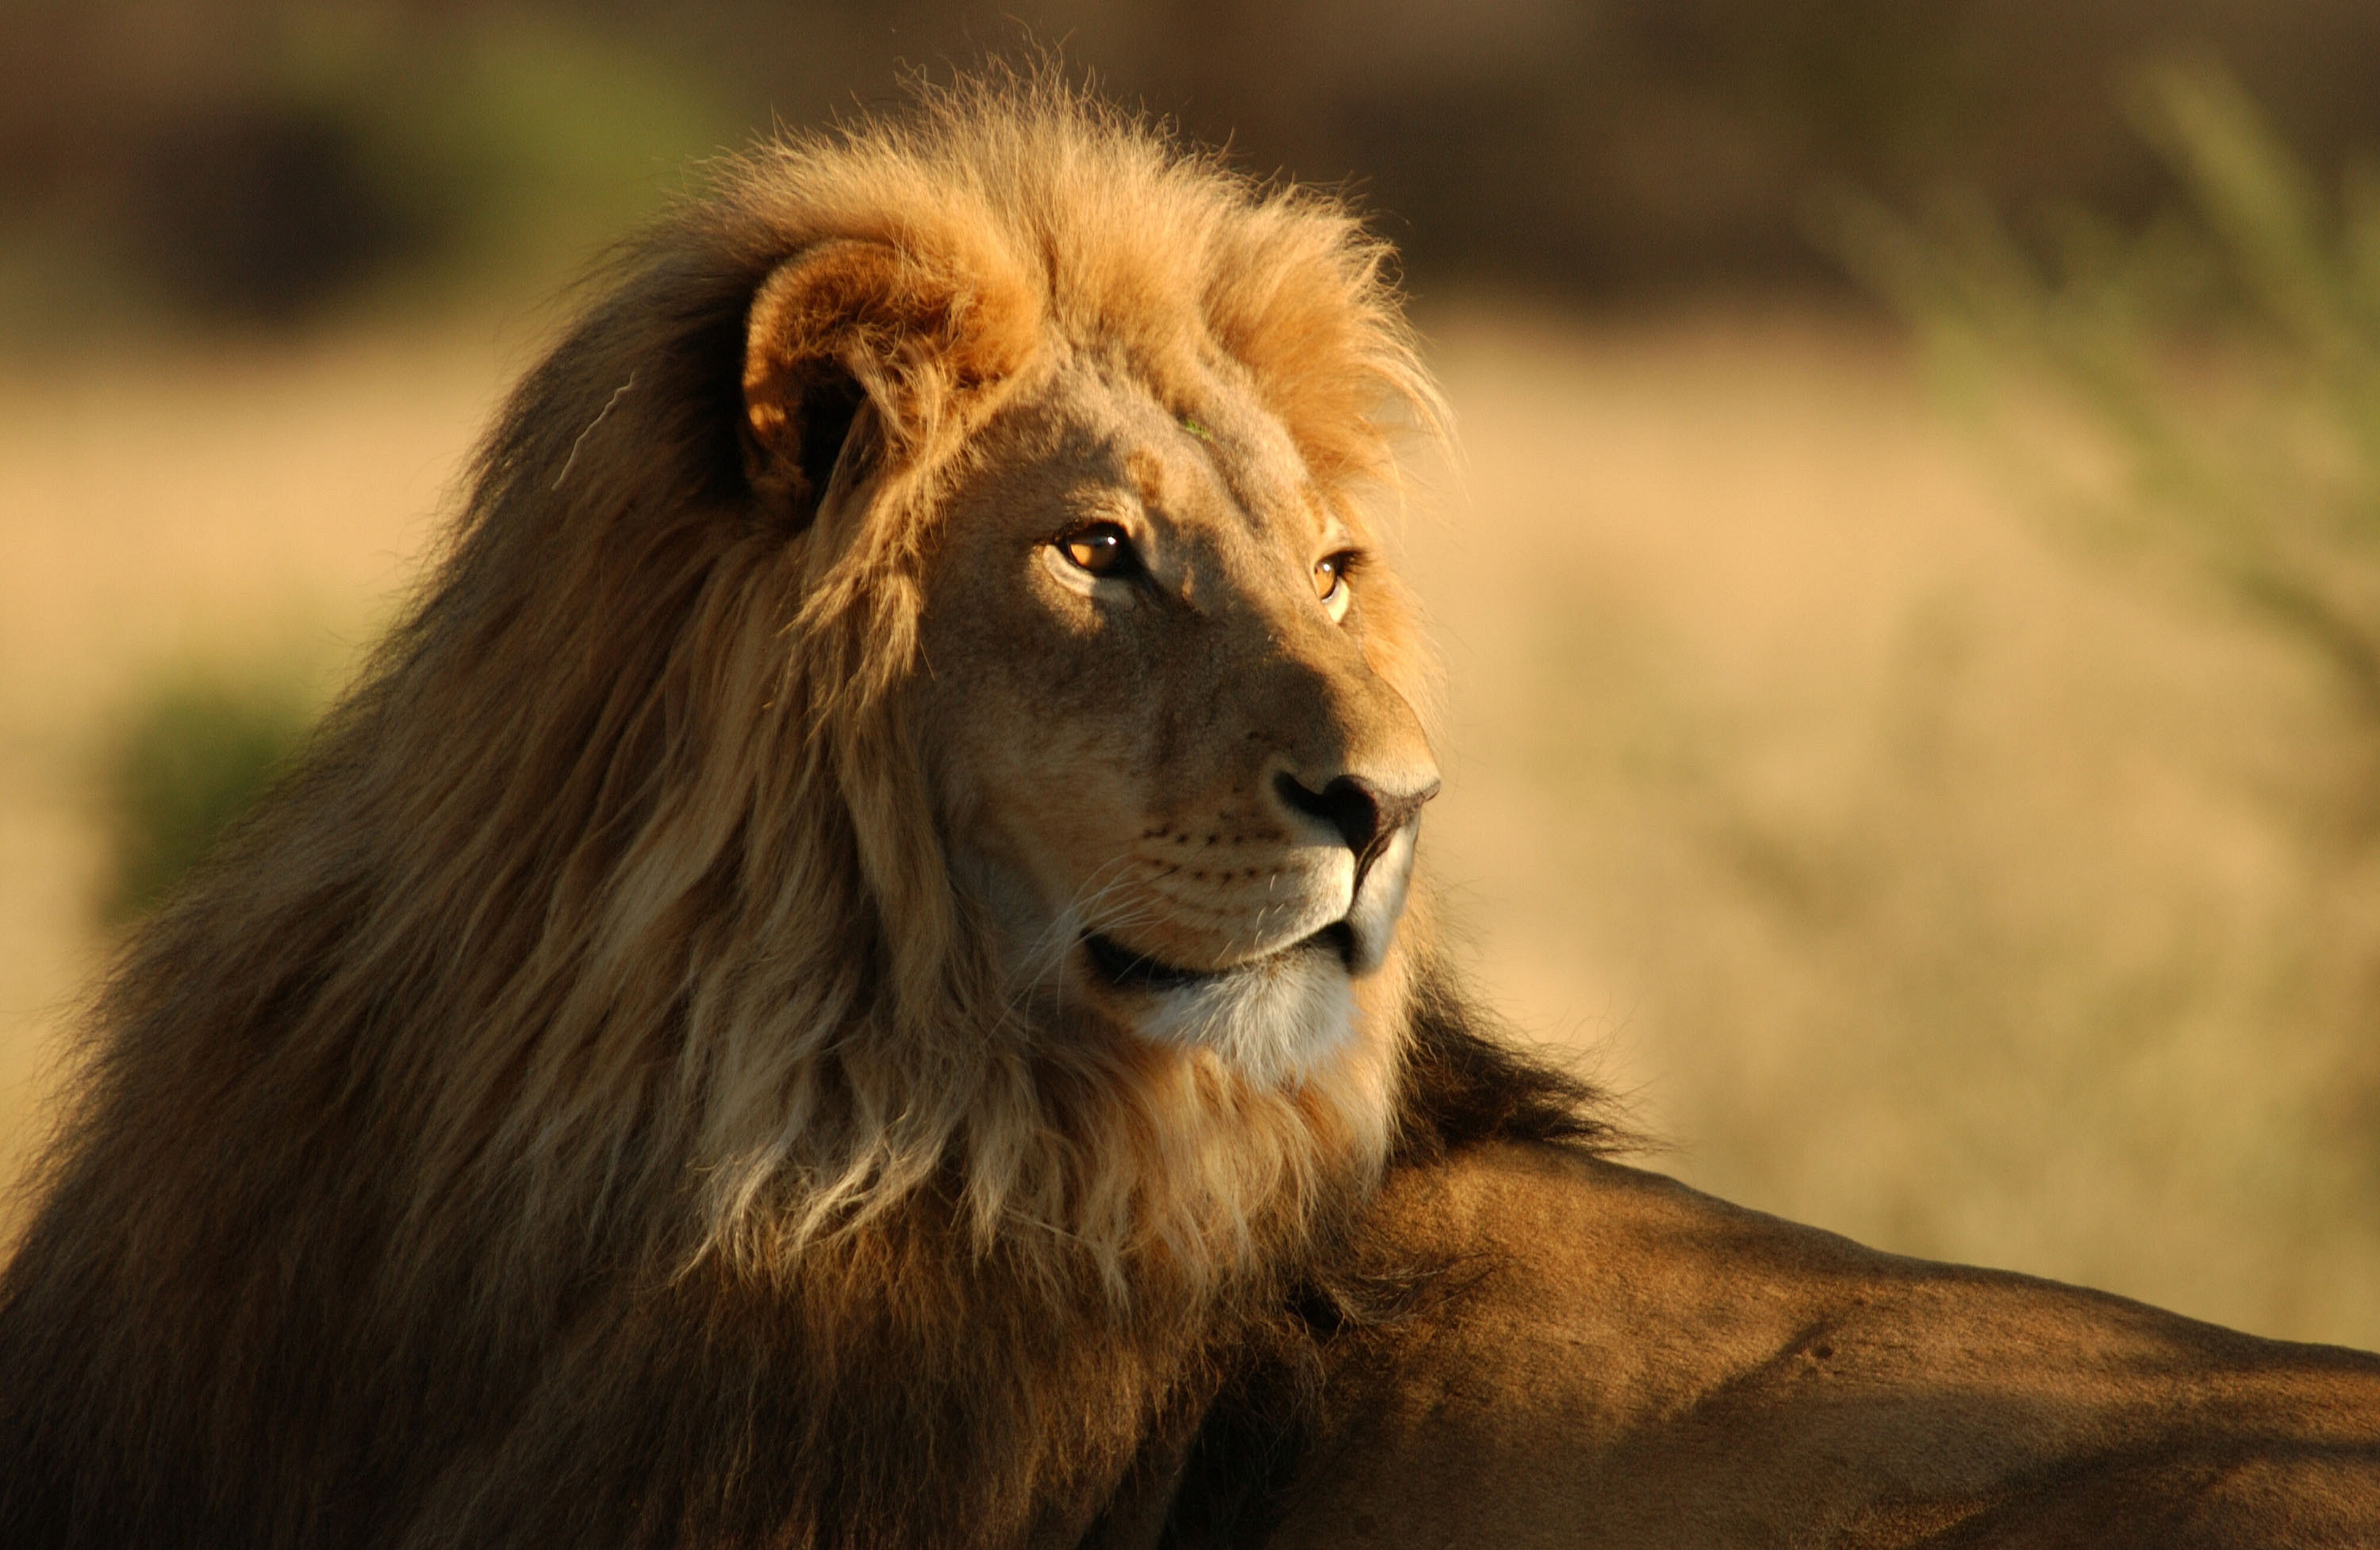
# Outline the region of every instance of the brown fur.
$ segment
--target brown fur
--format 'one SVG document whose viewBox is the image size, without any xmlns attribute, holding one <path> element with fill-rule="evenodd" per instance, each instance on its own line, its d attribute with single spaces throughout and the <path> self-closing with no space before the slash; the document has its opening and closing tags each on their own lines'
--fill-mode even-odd
<svg viewBox="0 0 2380 1550">
<path fill-rule="evenodd" d="M 2380 1356 L 2255 1338 L 2103 1294 L 2003 1273 L 1905 1259 L 1707 1198 L 1669 1181 L 1561 1148 L 1494 1144 L 1393 1177 L 1337 1275 L 1376 1280 L 1416 1263 L 1459 1263 L 1431 1299 L 1323 1347 L 1305 1377 L 1294 1467 L 1235 1520 L 1282 1550 L 1304 1547 L 1597 1546 L 1609 1550 L 1753 1550 L 1802 1544 L 1852 1550 L 2357 1550 L 2380 1543 Z"/>
<path fill-rule="evenodd" d="M 914 118 L 763 149 L 624 259 L 614 289 L 522 384 L 480 456 L 468 510 L 427 596 L 262 816 L 128 949 L 95 1015 L 87 1089 L 0 1294 L 0 1541 L 12 1545 L 848 1545 L 1071 1544 L 1190 1433 L 1257 1339 L 1298 1340 L 1291 1294 L 1402 1134 L 1418 1146 L 1516 1105 L 1558 1130 L 1572 1099 L 1450 1025 L 1416 1035 L 1417 958 L 1397 947 L 1338 999 L 1335 958 L 1279 943 L 1281 1013 L 1136 1036 L 1166 996 L 1093 984 L 1068 938 L 1049 973 L 1001 946 L 1038 918 L 1014 902 L 1045 870 L 1089 910 L 1099 855 L 1166 843 L 1256 852 L 1218 873 L 1144 857 L 1135 908 L 1083 923 L 1228 980 L 1269 929 L 1250 881 L 1349 910 L 1348 859 L 1265 805 L 1277 775 L 1426 780 L 1426 658 L 1389 575 L 1366 572 L 1348 624 L 1325 620 L 1305 568 L 1324 545 L 1368 549 L 1360 490 L 1390 474 L 1383 418 L 1436 414 L 1372 242 L 1330 200 L 1257 187 L 1047 84 L 1008 82 L 930 98 Z M 1144 533 L 1170 593 L 1119 602 L 1062 570 L 990 570 L 1082 637 L 1083 674 L 1048 714 L 975 684 L 1076 647 L 983 636 L 967 546 L 1021 533 L 1042 556 L 1080 466 Z M 1089 681 L 1123 639 L 1148 643 L 1132 735 Z M 972 758 L 1037 748 L 1070 725 L 1082 735 L 989 790 Z M 1147 808 L 1094 815 L 1111 779 L 1139 781 Z M 1254 689 L 1251 711 L 1212 690 L 1222 662 Z"/>
</svg>

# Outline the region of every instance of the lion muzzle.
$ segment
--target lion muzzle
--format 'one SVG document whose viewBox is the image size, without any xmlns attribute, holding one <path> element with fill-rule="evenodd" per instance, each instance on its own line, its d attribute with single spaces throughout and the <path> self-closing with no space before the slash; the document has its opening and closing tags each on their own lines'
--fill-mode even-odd
<svg viewBox="0 0 2380 1550">
<path fill-rule="evenodd" d="M 1293 824 L 1311 833 L 1319 830 L 1343 842 L 1354 859 L 1348 907 L 1342 918 L 1318 935 L 1334 944 L 1351 975 L 1374 973 L 1385 959 L 1402 914 L 1414 862 L 1420 810 L 1439 793 L 1441 784 L 1433 768 L 1397 775 L 1341 773 L 1316 786 L 1283 769 L 1273 774 L 1271 794 Z"/>
<path fill-rule="evenodd" d="M 1322 905 L 1324 924 L 1281 939 L 1279 945 L 1220 966 L 1195 968 L 1166 962 L 1095 929 L 1082 936 L 1083 955 L 1099 983 L 1137 1001 L 1135 1032 L 1158 1043 L 1210 1047 L 1249 1076 L 1272 1084 L 1296 1082 L 1330 1057 L 1354 1034 L 1354 982 L 1382 970 L 1393 947 L 1415 864 L 1421 809 L 1439 789 L 1434 769 L 1422 778 L 1392 782 L 1342 775 L 1313 787 L 1283 772 L 1269 782 L 1302 849 L 1328 852 L 1332 902 Z"/>
</svg>

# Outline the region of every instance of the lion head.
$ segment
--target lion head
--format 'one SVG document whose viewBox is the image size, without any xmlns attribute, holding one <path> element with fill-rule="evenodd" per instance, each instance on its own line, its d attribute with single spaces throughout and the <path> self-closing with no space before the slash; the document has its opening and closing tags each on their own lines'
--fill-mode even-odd
<svg viewBox="0 0 2380 1550">
<path fill-rule="evenodd" d="M 1389 1132 L 1405 999 L 1398 939 L 1420 809 L 1438 783 L 1421 721 L 1427 660 L 1366 506 L 1389 476 L 1390 423 L 1437 415 L 1372 241 L 1331 201 L 1252 184 L 1048 87 L 953 92 L 915 120 L 764 150 L 730 176 L 725 195 L 653 237 L 621 292 L 528 383 L 487 454 L 468 531 L 392 684 L 421 684 L 418 727 L 469 761 L 452 780 L 487 795 L 419 822 L 480 821 L 511 758 L 566 762 L 589 781 L 586 805 L 523 811 L 508 842 L 566 855 L 534 947 L 565 987 L 538 1027 L 490 1022 L 485 1059 L 520 1063 L 541 1126 L 512 1165 L 565 1181 L 619 1151 L 594 1106 L 614 1114 L 620 1073 L 672 1066 L 692 1101 L 681 1165 L 704 1181 L 703 1252 L 774 1264 L 953 1177 L 978 1236 L 1090 1255 L 1114 1285 L 1137 1249 L 1196 1274 L 1247 1253 L 1273 1214 L 1378 1163 Z M 462 1063 L 455 1097 L 483 1113 L 483 1070 Z"/>
<path fill-rule="evenodd" d="M 1393 478 L 1389 436 L 1439 411 L 1382 271 L 1385 252 L 1338 203 L 1297 189 L 1266 189 L 1055 84 L 1007 81 L 933 94 L 910 116 L 767 146 L 728 167 L 717 190 L 626 250 L 611 290 L 520 386 L 480 455 L 468 508 L 424 599 L 244 849 L 152 930 L 110 1019 L 180 1018 L 213 992 L 247 1035 L 262 996 L 294 1046 L 368 1058 L 405 1092 L 413 1124 L 386 1157 L 426 1257 L 453 1214 L 508 1210 L 516 1258 L 616 1218 L 672 1255 L 790 1275 L 807 1251 L 931 1195 L 953 1197 L 978 1245 L 1086 1267 L 1124 1290 L 1135 1254 L 1196 1280 L 1248 1259 L 1329 1192 L 1375 1169 L 1389 1142 L 1408 995 L 1399 936 L 1420 809 L 1438 783 L 1422 722 L 1427 660 L 1366 506 Z"/>
</svg>

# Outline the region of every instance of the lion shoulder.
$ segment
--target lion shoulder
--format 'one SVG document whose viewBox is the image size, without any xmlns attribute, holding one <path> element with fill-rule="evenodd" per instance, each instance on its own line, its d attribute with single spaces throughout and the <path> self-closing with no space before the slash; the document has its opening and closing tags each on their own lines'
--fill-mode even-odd
<svg viewBox="0 0 2380 1550">
<path fill-rule="evenodd" d="M 1953 1528 L 1994 1543 L 2131 1543 L 2070 1535 L 2075 1524 L 2160 1524 L 2178 1502 L 2212 1544 L 2261 1544 L 2287 1513 L 2324 1527 L 2310 1544 L 2371 1544 L 2380 1518 L 2380 1357 L 2249 1338 L 2115 1297 L 2027 1277 L 1912 1260 L 1710 1198 L 1678 1182 L 1558 1143 L 1494 1141 L 1395 1175 L 1373 1205 L 1355 1270 L 1444 1265 L 1440 1292 L 1333 1350 L 1329 1404 L 1275 1544 L 1324 1544 L 1353 1514 L 1384 1527 L 1383 1544 L 1495 1541 L 1767 1544 L 1829 1524 L 1858 1544 L 1914 1544 Z"/>
</svg>

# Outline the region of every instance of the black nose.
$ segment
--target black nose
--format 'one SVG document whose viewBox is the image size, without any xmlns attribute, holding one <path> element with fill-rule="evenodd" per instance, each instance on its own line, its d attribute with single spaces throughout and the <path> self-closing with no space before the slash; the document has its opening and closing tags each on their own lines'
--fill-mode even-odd
<svg viewBox="0 0 2380 1550">
<path fill-rule="evenodd" d="M 1319 792 L 1308 788 L 1285 771 L 1276 776 L 1276 791 L 1285 805 L 1333 824 L 1357 859 L 1359 872 L 1440 788 L 1437 781 L 1404 794 L 1386 792 L 1358 776 L 1342 775 L 1330 781 Z"/>
</svg>

